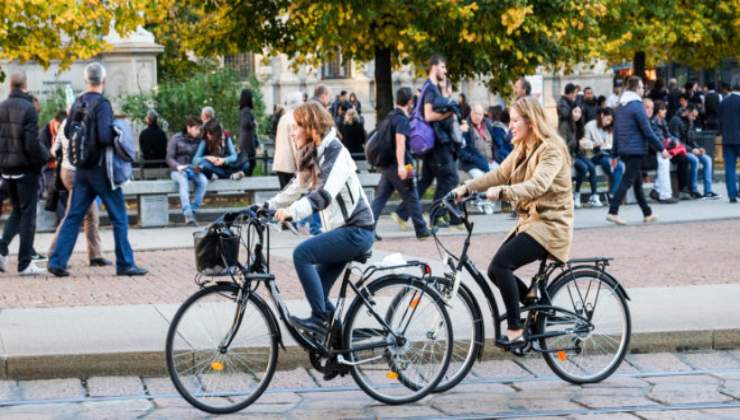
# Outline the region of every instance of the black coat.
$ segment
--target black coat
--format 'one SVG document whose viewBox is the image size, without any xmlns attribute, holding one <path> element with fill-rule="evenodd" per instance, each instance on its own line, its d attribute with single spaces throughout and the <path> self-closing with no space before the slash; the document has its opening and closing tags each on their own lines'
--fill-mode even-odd
<svg viewBox="0 0 740 420">
<path fill-rule="evenodd" d="M 238 138 L 240 149 L 240 154 L 244 154 L 251 159 L 256 156 L 257 139 L 256 130 L 256 122 L 251 109 L 248 107 L 243 107 L 240 112 L 240 133 Z"/>
<path fill-rule="evenodd" d="M 722 138 L 723 145 L 740 145 L 740 94 L 736 93 L 732 93 L 722 101 L 720 105 L 719 116 Z"/>
<path fill-rule="evenodd" d="M 0 173 L 11 175 L 17 175 L 29 172 L 39 173 L 42 168 L 49 160 L 49 150 L 40 142 L 38 132 L 38 115 L 33 105 L 31 96 L 18 90 L 13 90 L 7 99 L 0 104 Z"/>
<path fill-rule="evenodd" d="M 342 142 L 352 155 L 355 160 L 360 160 L 364 159 L 364 146 L 367 139 L 367 135 L 361 121 L 357 120 L 352 124 L 342 124 L 340 127 Z"/>
<path fill-rule="evenodd" d="M 149 126 L 140 133 L 139 140 L 139 146 L 144 160 L 159 160 L 163 161 L 161 164 L 147 164 L 146 167 L 165 167 L 166 165 L 164 161 L 166 158 L 168 140 L 165 132 L 157 125 L 154 124 Z"/>
</svg>

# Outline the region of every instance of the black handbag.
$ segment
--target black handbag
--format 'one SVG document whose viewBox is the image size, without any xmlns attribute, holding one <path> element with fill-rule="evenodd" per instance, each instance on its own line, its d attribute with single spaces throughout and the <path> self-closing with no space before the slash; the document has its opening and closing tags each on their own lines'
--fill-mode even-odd
<svg viewBox="0 0 740 420">
<path fill-rule="evenodd" d="M 193 233 L 194 241 L 196 267 L 198 272 L 208 275 L 228 275 L 238 263 L 240 239 L 229 227 L 222 223 L 214 223 L 206 229 L 199 231 Z"/>
</svg>

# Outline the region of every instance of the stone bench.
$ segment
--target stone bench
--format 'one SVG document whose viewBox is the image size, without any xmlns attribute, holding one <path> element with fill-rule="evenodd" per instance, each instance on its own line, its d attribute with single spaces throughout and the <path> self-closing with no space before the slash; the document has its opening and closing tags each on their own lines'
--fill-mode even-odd
<svg viewBox="0 0 740 420">
<path fill-rule="evenodd" d="M 161 227 L 169 224 L 169 206 L 168 197 L 179 193 L 175 181 L 163 179 L 164 180 L 143 180 L 130 182 L 123 187 L 124 194 L 127 198 L 135 197 L 137 202 L 139 226 L 144 227 Z M 279 182 L 277 177 L 273 176 L 249 177 L 238 180 L 222 180 L 210 181 L 206 190 L 206 194 L 233 194 L 244 193 L 249 195 L 249 201 L 259 203 L 265 201 L 274 195 L 279 189 Z M 359 173 L 359 179 L 371 201 L 374 196 L 374 192 L 380 180 L 380 174 L 372 173 Z"/>
</svg>

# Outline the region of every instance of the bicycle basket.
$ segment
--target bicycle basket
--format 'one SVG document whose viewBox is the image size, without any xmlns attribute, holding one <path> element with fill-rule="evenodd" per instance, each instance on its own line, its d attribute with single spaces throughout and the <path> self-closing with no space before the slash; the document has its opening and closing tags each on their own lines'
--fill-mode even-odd
<svg viewBox="0 0 740 420">
<path fill-rule="evenodd" d="M 235 234 L 229 227 L 222 223 L 214 223 L 206 229 L 199 231 L 193 233 L 195 254 L 195 259 L 197 271 L 206 275 L 227 275 L 234 271 L 238 263 L 240 243 L 239 235 Z"/>
</svg>

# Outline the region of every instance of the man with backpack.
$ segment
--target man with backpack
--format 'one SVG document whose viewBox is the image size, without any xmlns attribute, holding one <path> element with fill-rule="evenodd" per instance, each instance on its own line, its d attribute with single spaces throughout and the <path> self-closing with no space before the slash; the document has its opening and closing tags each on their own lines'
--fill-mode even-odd
<svg viewBox="0 0 740 420">
<path fill-rule="evenodd" d="M 402 198 L 401 208 L 405 209 L 411 216 L 416 233 L 416 237 L 421 240 L 429 237 L 430 233 L 422 216 L 420 203 L 413 171 L 413 162 L 407 146 L 407 141 L 409 134 L 408 115 L 413 106 L 413 93 L 410 87 L 402 87 L 396 93 L 396 109 L 379 124 L 375 134 L 371 136 L 366 148 L 366 154 L 369 162 L 378 168 L 381 173 L 381 177 L 376 194 L 371 206 L 374 214 L 376 223 L 384 207 L 394 190 L 398 191 Z"/>
<path fill-rule="evenodd" d="M 413 153 L 417 155 L 423 155 L 422 175 L 418 185 L 418 196 L 422 197 L 432 182 L 436 180 L 435 201 L 442 198 L 459 184 L 457 166 L 456 145 L 451 141 L 443 141 L 435 136 L 434 131 L 430 129 L 430 125 L 454 117 L 451 111 L 441 113 L 433 111 L 435 100 L 442 95 L 440 88 L 444 83 L 447 75 L 446 62 L 442 56 L 434 55 L 430 60 L 428 73 L 429 79 L 424 83 L 420 97 L 410 121 L 410 134 L 412 138 L 410 144 Z M 409 219 L 409 213 L 402 206 L 397 213 L 397 217 L 392 215 L 394 219 L 404 221 Z M 443 220 L 431 221 L 432 225 L 445 228 L 446 224 Z M 461 221 L 451 217 L 450 224 L 459 225 Z M 424 150 L 417 146 L 421 143 L 426 143 Z M 427 140 L 430 135 L 431 131 L 431 138 Z M 403 222 L 399 223 L 403 226 Z"/>
<path fill-rule="evenodd" d="M 146 274 L 148 270 L 135 266 L 133 252 L 128 239 L 128 219 L 122 189 L 112 187 L 105 161 L 106 147 L 114 146 L 114 124 L 111 104 L 103 95 L 106 72 L 104 67 L 98 63 L 91 63 L 84 69 L 86 91 L 76 99 L 70 110 L 64 133 L 70 140 L 68 150 L 63 151 L 69 154 L 70 161 L 76 167 L 73 191 L 69 210 L 59 231 L 57 243 L 48 263 L 48 271 L 58 277 L 68 276 L 67 265 L 72 253 L 84 216 L 97 196 L 103 201 L 112 224 L 114 233 L 117 275 L 137 276 Z"/>
<path fill-rule="evenodd" d="M 45 270 L 36 266 L 32 261 L 36 222 L 36 212 L 41 168 L 49 161 L 49 150 L 39 141 L 38 130 L 38 114 L 33 104 L 33 100 L 27 91 L 27 79 L 25 73 L 17 72 L 10 75 L 10 86 L 11 92 L 8 98 L 0 104 L 0 174 L 7 189 L 13 208 L 11 215 L 5 225 L 3 235 L 0 241 L 0 271 L 5 271 L 8 254 L 8 246 L 17 233 L 21 237 L 18 258 L 18 272 L 22 275 L 33 275 L 46 274 Z"/>
</svg>

